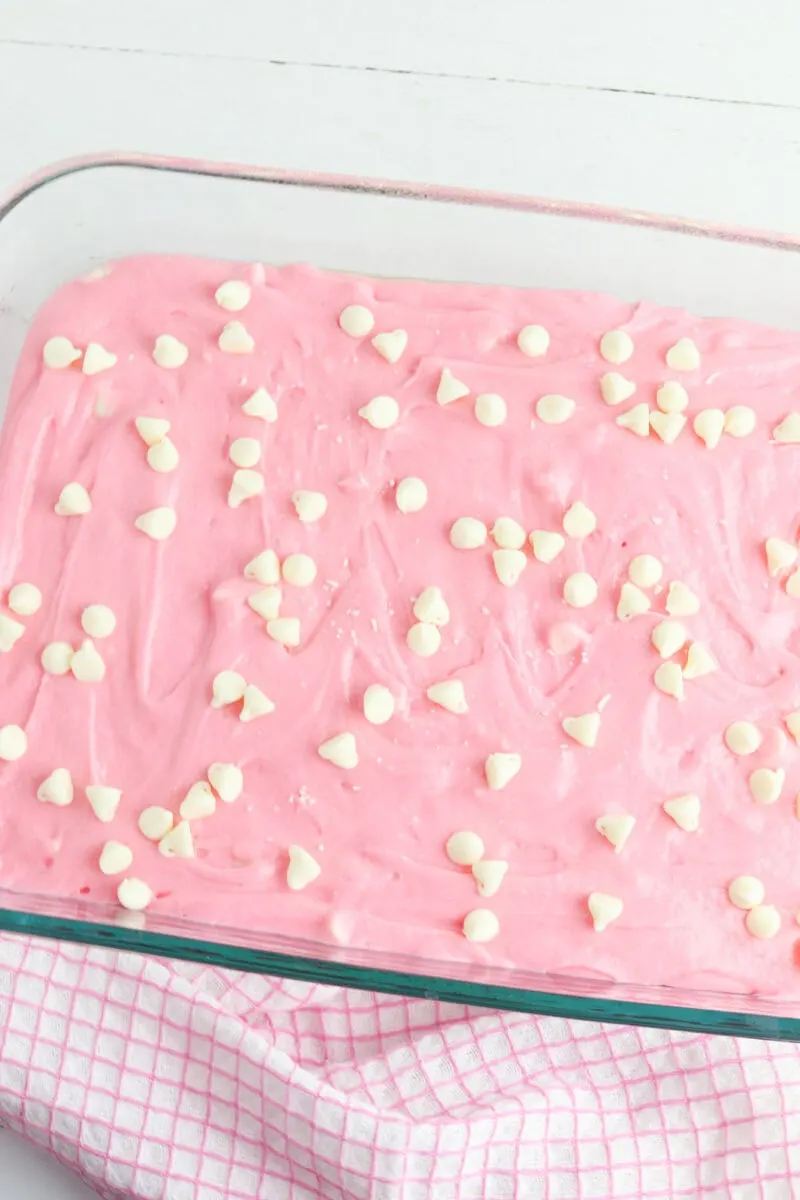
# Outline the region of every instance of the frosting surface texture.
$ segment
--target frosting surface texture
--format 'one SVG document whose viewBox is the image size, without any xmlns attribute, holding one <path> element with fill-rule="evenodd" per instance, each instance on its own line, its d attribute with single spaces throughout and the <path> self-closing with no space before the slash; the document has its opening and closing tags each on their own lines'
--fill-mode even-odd
<svg viewBox="0 0 800 1200">
<path fill-rule="evenodd" d="M 800 577 L 795 572 L 800 454 L 787 418 L 800 406 L 800 335 L 587 294 L 352 278 L 298 266 L 272 268 L 157 256 L 115 262 L 107 275 L 66 285 L 37 314 L 16 373 L 0 447 L 0 725 L 24 730 L 0 738 L 0 869 L 2 888 L 115 902 L 123 878 L 147 885 L 122 892 L 152 911 L 334 943 L 603 979 L 765 993 L 800 993 L 794 913 L 800 908 L 800 750 L 787 717 L 800 708 Z M 727 894 L 738 877 L 755 877 L 781 922 L 752 919 Z M 174 824 L 166 846 L 139 829 L 146 808 L 166 809 Z M 122 875 L 100 870 L 107 842 L 129 847 L 134 859 Z M 9 608 L 10 590 L 23 583 L 39 588 L 42 603 Z M 739 721 L 757 731 L 728 741 L 725 732 Z M 600 897 L 603 921 L 593 923 L 588 896 Z M 114 847 L 105 864 L 129 860 Z"/>
</svg>

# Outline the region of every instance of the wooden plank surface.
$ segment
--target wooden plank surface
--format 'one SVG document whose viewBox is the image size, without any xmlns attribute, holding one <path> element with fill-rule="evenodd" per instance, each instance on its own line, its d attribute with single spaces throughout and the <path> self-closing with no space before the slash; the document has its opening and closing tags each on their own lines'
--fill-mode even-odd
<svg viewBox="0 0 800 1200">
<path fill-rule="evenodd" d="M 4 150 L 0 180 L 4 186 L 44 163 L 73 153 L 119 148 L 449 183 L 597 201 L 792 230 L 800 230 L 800 110 L 473 79 L 271 65 L 253 61 L 13 45 L 0 43 L 0 136 Z"/>
<path fill-rule="evenodd" d="M 800 71 L 796 68 L 800 35 L 800 7 L 795 0 L 768 0 L 764 5 L 728 0 L 615 0 L 611 5 L 587 0 L 404 0 L 403 5 L 382 0 L 339 0 L 334 6 L 315 0 L 227 0 L 224 5 L 194 0 L 4 0 L 0 8 L 0 40 L 16 42 L 245 59 L 474 77 L 800 107 Z"/>
</svg>

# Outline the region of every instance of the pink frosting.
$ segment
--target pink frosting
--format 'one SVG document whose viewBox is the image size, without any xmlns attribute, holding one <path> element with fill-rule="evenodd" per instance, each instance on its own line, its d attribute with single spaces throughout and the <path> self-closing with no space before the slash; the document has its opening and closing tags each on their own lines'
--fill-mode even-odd
<svg viewBox="0 0 800 1200">
<path fill-rule="evenodd" d="M 800 906 L 800 828 L 793 802 L 800 785 L 800 748 L 780 733 L 783 715 L 800 705 L 800 606 L 765 569 L 764 538 L 796 536 L 800 447 L 772 445 L 771 428 L 798 403 L 800 336 L 596 295 L 359 279 L 293 266 L 273 270 L 173 257 L 116 262 L 107 277 L 66 285 L 38 313 L 18 367 L 0 447 L 0 586 L 35 582 L 45 601 L 12 651 L 0 658 L 0 721 L 25 727 L 29 751 L 20 761 L 0 764 L 0 883 L 7 889 L 114 901 L 118 880 L 100 875 L 97 855 L 109 837 L 132 846 L 131 870 L 157 893 L 151 911 L 341 944 L 603 977 L 787 994 L 797 991 L 795 910 Z M 671 377 L 664 351 L 682 335 L 696 340 L 702 366 L 684 376 L 692 417 L 700 408 L 752 404 L 759 417 L 754 434 L 707 451 L 688 426 L 672 446 L 622 430 L 599 394 L 598 377 L 615 368 L 638 384 L 631 406 Z M 623 624 L 614 612 L 631 557 L 651 553 L 700 597 L 701 609 L 684 623 L 716 655 L 719 672 L 688 683 L 682 704 L 656 690 L 650 631 L 664 611 L 665 587 L 652 591 L 653 611 Z M 517 587 L 500 586 L 490 550 L 456 551 L 447 534 L 457 517 L 515 517 L 527 529 L 559 529 L 565 508 L 580 498 L 597 514 L 598 529 L 547 565 L 530 559 Z M 167 861 L 136 829 L 140 809 L 154 803 L 174 809 L 212 761 L 234 761 L 244 769 L 244 794 L 193 826 L 197 858 Z M 312 555 L 320 573 L 308 589 L 285 587 L 282 613 L 302 619 L 302 646 L 290 652 L 271 640 L 245 598 L 260 586 L 244 579 L 243 565 L 266 547 Z M 108 675 L 95 684 L 42 673 L 40 651 L 51 640 L 81 641 L 80 614 L 91 603 L 109 604 L 119 618 L 115 633 L 100 644 Z M 509 869 L 498 895 L 482 901 L 468 870 L 449 862 L 443 844 L 455 830 L 474 830 Z M 423 660 L 405 646 L 414 597 L 428 584 L 441 587 L 452 614 L 437 655 Z M 732 876 L 758 875 L 784 923 L 773 941 L 755 941 L 726 895 Z M 242 435 L 262 441 L 266 490 L 234 511 L 227 504 L 230 441 Z M 243 725 L 235 707 L 210 708 L 212 678 L 225 667 L 237 669 L 275 701 L 275 713 Z M 42 346 L 54 335 L 103 344 L 119 361 L 97 376 L 43 367 Z M 405 328 L 409 346 L 395 365 L 337 327 L 338 313 L 353 301 L 370 307 L 377 332 Z M 150 471 L 134 417 L 167 416 L 181 462 L 172 475 Z M 759 765 L 786 769 L 784 793 L 774 806 L 760 807 L 750 798 L 746 776 Z M 733 720 L 753 720 L 766 735 L 761 751 L 743 760 L 726 750 L 722 730 Z M 61 809 L 35 799 L 38 785 L 56 766 L 68 766 L 77 785 L 73 804 Z M 286 886 L 287 850 L 295 842 L 317 857 L 322 875 L 300 893 Z M 563 735 L 562 718 L 592 711 L 607 694 L 597 746 L 586 749 Z M 317 756 L 319 743 L 346 729 L 356 736 L 360 764 L 346 773 Z M 175 506 L 178 526 L 170 540 L 156 544 L 133 527 L 136 516 L 159 505 Z M 690 792 L 703 801 L 700 832 L 683 833 L 661 809 L 666 798 Z M 379 681 L 392 689 L 398 711 L 383 727 L 368 724 L 361 709 L 365 687 Z M 502 792 L 486 788 L 483 760 L 501 749 L 522 755 L 521 771 Z M 455 716 L 426 700 L 425 688 L 453 676 L 464 682 L 470 712 Z M 464 915 L 477 906 L 495 911 L 501 931 L 491 944 L 471 945 L 460 932 Z M 636 816 L 636 828 L 619 855 L 594 829 L 599 815 L 620 810 Z M 599 584 L 596 604 L 570 610 L 560 594 L 567 573 L 588 570 Z M 576 415 L 561 427 L 533 421 L 535 400 L 553 391 L 575 399 Z M 619 369 L 604 363 L 597 348 L 602 333 L 620 326 L 634 337 L 634 357 Z M 93 782 L 122 788 L 122 804 L 110 826 L 95 819 L 83 790 Z M 377 393 L 396 397 L 401 419 L 389 431 L 370 428 L 357 410 Z M 592 890 L 619 896 L 625 911 L 604 933 L 594 933 L 586 908 Z M 411 474 L 428 484 L 428 506 L 414 515 L 397 511 L 393 484 Z M 297 487 L 324 491 L 329 509 L 321 522 L 303 526 L 289 499 Z M 94 507 L 84 517 L 57 517 L 54 502 L 72 479 L 88 487 Z M 229 277 L 250 280 L 253 298 L 241 314 L 222 312 L 213 293 Z M 230 318 L 242 320 L 256 341 L 252 356 L 222 354 L 216 340 Z M 154 338 L 167 332 L 190 347 L 186 366 L 165 371 L 152 360 Z M 474 395 L 495 391 L 508 403 L 506 424 L 488 429 L 474 419 Z M 551 348 L 541 360 L 522 355 L 515 335 L 528 322 L 548 328 Z M 275 397 L 280 415 L 273 425 L 243 414 L 241 404 L 261 385 Z M 472 396 L 440 407 L 435 391 L 444 366 L 469 386 Z M 548 641 L 566 621 L 582 631 L 578 649 L 555 655 Z"/>
</svg>

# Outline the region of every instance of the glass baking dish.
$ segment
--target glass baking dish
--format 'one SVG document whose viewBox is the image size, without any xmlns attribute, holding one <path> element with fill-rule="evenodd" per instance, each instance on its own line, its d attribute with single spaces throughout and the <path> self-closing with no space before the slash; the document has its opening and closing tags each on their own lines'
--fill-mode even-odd
<svg viewBox="0 0 800 1200">
<path fill-rule="evenodd" d="M 442 188 L 133 155 L 105 155 L 58 164 L 18 187 L 0 206 L 0 415 L 29 324 L 40 304 L 62 284 L 111 259 L 142 253 L 173 253 L 275 263 L 300 262 L 363 274 L 614 292 L 619 298 L 685 307 L 700 315 L 736 316 L 786 328 L 800 328 L 800 239 L 582 204 Z M 113 906 L 69 898 L 57 899 L 0 889 L 0 929 L 210 963 L 242 970 L 535 1013 L 767 1038 L 800 1039 L 800 1002 L 758 996 L 606 982 L 348 948 L 161 916 L 127 913 Z"/>
</svg>

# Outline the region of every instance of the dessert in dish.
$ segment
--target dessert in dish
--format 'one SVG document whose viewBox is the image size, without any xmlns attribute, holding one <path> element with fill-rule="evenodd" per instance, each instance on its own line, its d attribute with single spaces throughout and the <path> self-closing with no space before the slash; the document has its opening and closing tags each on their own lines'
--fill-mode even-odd
<svg viewBox="0 0 800 1200">
<path fill-rule="evenodd" d="M 354 278 L 298 266 L 267 268 L 184 258 L 125 259 L 59 290 L 36 316 L 16 373 L 0 444 L 0 888 L 89 899 L 305 939 L 593 978 L 773 993 L 799 992 L 797 942 L 800 758 L 800 580 L 794 488 L 800 462 L 800 335 L 590 294 Z"/>
</svg>

